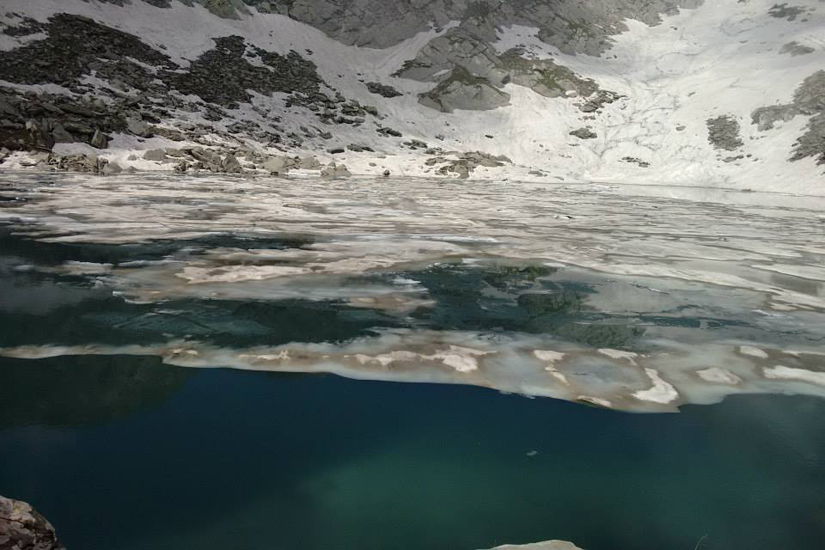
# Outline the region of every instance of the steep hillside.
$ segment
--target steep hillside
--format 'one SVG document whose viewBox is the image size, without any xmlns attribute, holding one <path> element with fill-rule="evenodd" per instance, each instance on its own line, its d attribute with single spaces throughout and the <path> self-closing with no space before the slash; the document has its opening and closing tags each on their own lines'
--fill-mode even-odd
<svg viewBox="0 0 825 550">
<path fill-rule="evenodd" d="M 6 0 L 0 14 L 0 148 L 4 167 L 116 172 L 122 169 L 269 173 L 380 174 L 549 181 L 604 181 L 719 186 L 825 195 L 825 2 L 813 0 L 778 5 L 769 0 L 604 0 L 596 2 L 524 0 L 512 1 L 242 0 Z"/>
</svg>

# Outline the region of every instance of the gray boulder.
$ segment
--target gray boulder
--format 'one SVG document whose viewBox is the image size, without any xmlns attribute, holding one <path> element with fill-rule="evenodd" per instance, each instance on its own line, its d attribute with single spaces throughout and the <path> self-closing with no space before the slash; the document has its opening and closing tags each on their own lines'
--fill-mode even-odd
<svg viewBox="0 0 825 550">
<path fill-rule="evenodd" d="M 292 164 L 292 160 L 286 157 L 276 156 L 275 157 L 271 157 L 263 163 L 263 169 L 273 175 L 287 175 Z"/>
<path fill-rule="evenodd" d="M 580 128 L 573 131 L 569 132 L 569 134 L 580 139 L 586 140 L 587 139 L 594 139 L 598 137 L 597 134 L 588 128 Z"/>
<path fill-rule="evenodd" d="M 222 161 L 221 165 L 222 171 L 227 173 L 234 174 L 238 174 L 243 172 L 243 169 L 240 163 L 235 156 L 231 154 L 227 154 Z"/>
<path fill-rule="evenodd" d="M 708 130 L 708 140 L 715 149 L 720 149 L 730 151 L 735 150 L 743 146 L 743 142 L 740 137 L 740 126 L 737 120 L 731 115 L 724 115 L 709 119 L 706 122 Z"/>
<path fill-rule="evenodd" d="M 99 130 L 95 130 L 95 131 L 90 141 L 90 146 L 100 149 L 104 149 L 108 147 L 109 138 Z"/>
<path fill-rule="evenodd" d="M 151 161 L 161 162 L 167 159 L 167 152 L 163 149 L 155 149 L 146 151 L 143 155 L 143 159 Z"/>
<path fill-rule="evenodd" d="M 456 67 L 451 71 L 450 76 L 432 90 L 423 94 L 419 98 L 419 103 L 443 112 L 452 112 L 456 110 L 489 110 L 508 105 L 510 101 L 510 95 L 499 90 L 486 78 L 476 77 L 462 67 Z"/>
<path fill-rule="evenodd" d="M 123 171 L 122 167 L 118 164 L 114 162 L 109 162 L 103 166 L 101 173 L 105 175 L 115 175 L 119 174 Z"/>
<path fill-rule="evenodd" d="M 331 162 L 328 166 L 324 167 L 321 171 L 321 176 L 325 178 L 335 178 L 348 177 L 352 175 L 346 166 L 342 164 L 337 166 L 335 162 Z"/>
<path fill-rule="evenodd" d="M 58 540 L 53 526 L 29 504 L 0 496 L 0 549 L 7 550 L 65 550 L 65 548 Z"/>
</svg>

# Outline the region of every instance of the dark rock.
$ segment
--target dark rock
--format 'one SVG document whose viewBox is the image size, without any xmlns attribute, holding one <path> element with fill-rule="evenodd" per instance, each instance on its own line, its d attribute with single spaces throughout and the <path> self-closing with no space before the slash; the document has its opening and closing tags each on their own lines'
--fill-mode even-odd
<svg viewBox="0 0 825 550">
<path fill-rule="evenodd" d="M 321 170 L 321 176 L 327 178 L 336 178 L 347 177 L 351 176 L 351 174 L 345 165 L 337 165 L 333 162 L 326 167 Z"/>
<path fill-rule="evenodd" d="M 99 130 L 95 130 L 89 144 L 96 148 L 100 149 L 104 149 L 108 147 L 108 143 L 110 138 L 104 134 Z"/>
<path fill-rule="evenodd" d="M 624 162 L 637 164 L 639 167 L 646 168 L 650 166 L 650 163 L 642 160 L 638 158 L 626 156 L 622 158 L 623 163 Z"/>
<path fill-rule="evenodd" d="M 808 11 L 809 8 L 797 6 L 790 6 L 786 3 L 773 5 L 768 11 L 768 14 L 773 17 L 785 19 L 789 21 L 795 21 L 798 16 L 803 15 Z"/>
<path fill-rule="evenodd" d="M 429 147 L 427 143 L 416 139 L 414 139 L 407 142 L 404 142 L 403 145 L 413 150 L 426 149 Z"/>
<path fill-rule="evenodd" d="M 815 48 L 806 45 L 800 44 L 796 41 L 792 41 L 783 45 L 779 51 L 780 54 L 788 54 L 794 57 L 802 55 L 806 55 L 815 52 Z"/>
<path fill-rule="evenodd" d="M 221 165 L 222 171 L 227 173 L 234 174 L 242 173 L 243 169 L 240 163 L 234 155 L 228 154 L 223 158 Z"/>
<path fill-rule="evenodd" d="M 388 98 L 398 97 L 404 95 L 399 91 L 391 86 L 382 84 L 377 82 L 367 82 L 366 85 L 368 90 L 372 93 Z"/>
<path fill-rule="evenodd" d="M 146 160 L 160 162 L 166 160 L 167 154 L 165 150 L 161 149 L 156 149 L 145 151 L 142 158 Z"/>
<path fill-rule="evenodd" d="M 341 154 L 345 152 L 345 149 L 340 147 L 336 148 L 332 148 L 327 150 L 328 153 L 333 154 Z"/>
<path fill-rule="evenodd" d="M 108 163 L 105 159 L 101 159 L 93 154 L 82 154 L 78 155 L 50 156 L 47 161 L 48 165 L 52 167 L 56 170 L 63 171 L 91 173 L 98 174 L 103 172 Z"/>
<path fill-rule="evenodd" d="M 118 164 L 114 162 L 110 162 L 103 166 L 101 173 L 105 175 L 117 175 L 123 171 L 122 167 Z"/>
<path fill-rule="evenodd" d="M 349 144 L 346 148 L 354 152 L 374 152 L 374 151 L 371 147 L 355 144 Z"/>
<path fill-rule="evenodd" d="M 52 131 L 52 135 L 56 143 L 72 143 L 75 141 L 72 135 L 64 128 L 62 124 L 57 123 Z"/>
<path fill-rule="evenodd" d="M 706 120 L 708 131 L 708 140 L 715 149 L 719 149 L 731 151 L 738 149 L 744 144 L 739 135 L 740 130 L 740 126 L 737 120 L 731 115 L 724 115 Z"/>
<path fill-rule="evenodd" d="M 569 134 L 580 139 L 594 139 L 598 137 L 597 134 L 588 128 L 579 128 L 579 129 L 569 132 Z"/>
</svg>

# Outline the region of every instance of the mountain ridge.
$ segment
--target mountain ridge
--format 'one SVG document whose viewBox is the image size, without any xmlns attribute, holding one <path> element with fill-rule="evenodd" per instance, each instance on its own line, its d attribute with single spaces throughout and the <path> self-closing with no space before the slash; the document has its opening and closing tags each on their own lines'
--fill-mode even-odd
<svg viewBox="0 0 825 550">
<path fill-rule="evenodd" d="M 37 166 L 99 171 L 108 160 L 109 168 L 204 170 L 284 173 L 343 161 L 349 168 L 328 173 L 381 174 L 536 180 L 690 184 L 822 194 L 825 158 L 825 85 L 825 45 L 818 35 L 825 26 L 825 4 L 810 0 L 793 5 L 729 0 L 720 3 L 619 1 L 588 3 L 588 20 L 571 16 L 571 2 L 400 2 L 380 11 L 372 0 L 303 0 L 291 2 L 88 0 L 26 2 L 11 0 L 0 18 L 0 111 L 0 145 L 10 150 L 47 150 L 64 160 L 5 153 L 7 167 Z M 577 36 L 551 31 L 561 21 L 580 22 Z M 369 8 L 375 25 L 353 23 Z M 372 38 L 381 27 L 387 29 L 379 43 Z"/>
</svg>

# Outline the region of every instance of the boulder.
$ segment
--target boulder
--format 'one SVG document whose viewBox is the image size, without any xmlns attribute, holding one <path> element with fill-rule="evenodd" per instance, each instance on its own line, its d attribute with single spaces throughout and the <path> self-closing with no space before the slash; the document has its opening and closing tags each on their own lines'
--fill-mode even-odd
<svg viewBox="0 0 825 550">
<path fill-rule="evenodd" d="M 273 175 L 283 175 L 287 174 L 292 163 L 290 158 L 276 156 L 270 158 L 263 163 L 263 169 Z"/>
<path fill-rule="evenodd" d="M 303 157 L 298 160 L 298 168 L 306 170 L 319 170 L 323 167 L 316 157 L 312 156 Z"/>
<path fill-rule="evenodd" d="M 58 541 L 54 527 L 30 505 L 24 502 L 10 499 L 0 496 L 0 548 L 11 550 L 65 550 L 64 546 Z"/>
<path fill-rule="evenodd" d="M 104 149 L 108 147 L 109 138 L 99 130 L 95 130 L 95 131 L 90 141 L 90 146 L 100 149 Z"/>
<path fill-rule="evenodd" d="M 580 139 L 594 139 L 598 137 L 597 134 L 588 128 L 579 128 L 579 129 L 569 132 L 569 135 L 576 137 Z"/>
<path fill-rule="evenodd" d="M 324 167 L 321 171 L 321 176 L 325 178 L 335 178 L 348 177 L 352 175 L 346 166 L 342 164 L 337 166 L 335 162 L 331 162 L 328 166 Z"/>
<path fill-rule="evenodd" d="M 57 123 L 52 131 L 52 135 L 56 143 L 72 143 L 75 141 L 73 136 L 68 132 L 62 124 Z"/>
<path fill-rule="evenodd" d="M 134 117 L 129 117 L 125 119 L 127 130 L 131 133 L 140 137 L 152 137 L 153 133 L 152 129 L 146 122 Z"/>
<path fill-rule="evenodd" d="M 123 171 L 122 167 L 118 164 L 114 162 L 109 162 L 103 166 L 102 171 L 103 175 L 115 175 L 119 174 Z"/>
<path fill-rule="evenodd" d="M 221 166 L 222 171 L 233 174 L 243 173 L 243 169 L 240 163 L 237 159 L 233 154 L 227 154 L 222 161 Z"/>
<path fill-rule="evenodd" d="M 166 151 L 162 149 L 154 149 L 146 151 L 143 155 L 143 159 L 151 161 L 161 162 L 167 159 L 167 155 Z"/>
</svg>

